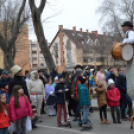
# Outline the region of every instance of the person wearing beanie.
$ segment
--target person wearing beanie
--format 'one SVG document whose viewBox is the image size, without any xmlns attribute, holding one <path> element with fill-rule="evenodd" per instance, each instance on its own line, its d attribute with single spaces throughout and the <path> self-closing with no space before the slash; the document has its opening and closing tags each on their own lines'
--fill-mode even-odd
<svg viewBox="0 0 134 134">
<path fill-rule="evenodd" d="M 113 123 L 121 123 L 120 118 L 120 93 L 118 89 L 117 87 L 116 89 L 113 79 L 109 79 L 108 81 L 107 94 L 108 106 L 111 107 L 111 112 L 113 120 Z M 115 117 L 115 110 L 117 114 L 117 120 Z"/>
<path fill-rule="evenodd" d="M 13 78 L 9 77 L 9 72 L 7 70 L 3 70 L 5 71 L 2 71 L 2 76 L 0 80 L 0 87 L 1 85 L 1 84 L 5 82 L 10 83 L 12 79 Z"/>
<path fill-rule="evenodd" d="M 88 79 L 86 78 L 82 78 L 78 77 L 81 79 L 78 79 L 82 82 L 78 84 L 79 94 L 79 99 L 80 105 L 82 109 L 83 113 L 82 122 L 82 130 L 81 131 L 87 130 L 88 129 L 92 129 L 92 125 L 89 119 L 88 120 L 89 112 L 89 108 L 91 103 L 90 102 L 89 92 L 87 86 L 86 86 L 88 83 Z"/>
<path fill-rule="evenodd" d="M 8 105 L 9 101 L 8 90 L 8 84 L 9 83 L 5 82 L 1 84 L 0 93 L 1 94 L 6 94 L 6 102 Z"/>
<path fill-rule="evenodd" d="M 21 70 L 23 70 L 20 66 L 16 65 L 14 65 L 11 69 L 12 72 L 14 76 L 13 78 L 9 84 L 9 90 L 8 95 L 9 93 L 9 99 L 12 95 L 13 91 L 13 87 L 16 85 L 21 85 L 24 91 L 24 95 L 25 93 L 26 97 L 27 95 L 30 101 L 30 98 L 27 88 L 25 80 L 23 75 L 23 71 Z"/>
<path fill-rule="evenodd" d="M 59 75 L 58 78 L 59 81 L 56 85 L 55 90 L 55 94 L 57 98 L 57 102 L 58 116 L 58 126 L 61 127 L 62 126 L 61 123 L 61 118 L 62 110 L 63 108 L 64 118 L 64 122 L 65 124 L 63 125 L 67 125 L 67 113 L 65 105 L 64 92 L 63 94 L 64 90 L 66 92 L 66 96 L 68 96 L 68 92 L 69 90 L 67 86 L 64 82 L 64 76 L 63 75 Z"/>
<path fill-rule="evenodd" d="M 37 111 L 39 118 L 40 116 L 40 114 L 42 106 L 42 102 L 45 101 L 45 96 L 46 98 L 45 92 L 45 88 L 42 81 L 39 79 L 39 75 L 37 71 L 35 70 L 31 72 L 31 79 L 27 82 L 27 86 L 30 97 L 32 101 L 32 105 L 35 105 L 37 107 Z"/>
</svg>

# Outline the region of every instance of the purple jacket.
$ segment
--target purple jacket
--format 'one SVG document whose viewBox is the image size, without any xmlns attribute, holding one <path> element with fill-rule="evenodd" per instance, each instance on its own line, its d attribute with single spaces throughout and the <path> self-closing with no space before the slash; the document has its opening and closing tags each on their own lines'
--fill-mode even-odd
<svg viewBox="0 0 134 134">
<path fill-rule="evenodd" d="M 31 116 L 32 118 L 33 114 L 30 102 L 27 96 L 27 105 L 25 102 L 25 98 L 22 96 L 19 97 L 20 108 L 15 108 L 14 99 L 14 97 L 11 98 L 9 106 L 10 106 L 11 120 L 12 121 L 14 122 L 15 121 L 18 119 L 22 118 L 23 117 Z"/>
<path fill-rule="evenodd" d="M 46 84 L 45 88 L 46 94 L 46 101 L 47 101 L 50 95 L 51 90 L 52 91 L 55 91 L 54 87 L 52 86 L 54 85 Z"/>
</svg>

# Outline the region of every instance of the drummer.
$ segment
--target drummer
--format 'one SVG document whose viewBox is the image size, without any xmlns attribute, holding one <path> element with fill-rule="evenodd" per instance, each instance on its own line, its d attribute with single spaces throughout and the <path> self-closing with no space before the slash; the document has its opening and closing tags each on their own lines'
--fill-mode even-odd
<svg viewBox="0 0 134 134">
<path fill-rule="evenodd" d="M 133 104 L 133 108 L 134 106 L 134 81 L 133 83 L 134 79 L 134 57 L 132 60 L 127 62 L 126 74 L 127 82 L 127 92 L 129 96 L 132 100 Z M 125 33 L 125 37 L 122 43 L 121 42 L 121 46 L 125 45 L 126 44 L 132 44 L 134 47 L 134 37 L 133 24 L 131 22 L 127 21 L 122 25 L 122 28 Z"/>
</svg>

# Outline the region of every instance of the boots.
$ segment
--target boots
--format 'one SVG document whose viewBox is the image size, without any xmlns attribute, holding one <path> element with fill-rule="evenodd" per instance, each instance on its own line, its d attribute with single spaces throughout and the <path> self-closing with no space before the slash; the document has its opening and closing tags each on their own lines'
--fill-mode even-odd
<svg viewBox="0 0 134 134">
<path fill-rule="evenodd" d="M 104 124 L 104 122 L 102 118 L 101 120 L 101 124 Z"/>
<path fill-rule="evenodd" d="M 109 124 L 108 120 L 106 119 L 105 118 L 105 123 L 108 124 Z"/>
</svg>

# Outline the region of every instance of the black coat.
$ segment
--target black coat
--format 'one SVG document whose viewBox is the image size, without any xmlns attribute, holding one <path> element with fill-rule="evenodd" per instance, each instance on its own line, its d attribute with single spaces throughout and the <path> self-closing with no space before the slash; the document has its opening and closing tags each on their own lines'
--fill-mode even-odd
<svg viewBox="0 0 134 134">
<path fill-rule="evenodd" d="M 119 76 L 116 81 L 116 85 L 115 83 L 116 86 L 119 90 L 121 95 L 121 99 L 126 99 L 126 93 L 127 89 L 126 84 L 126 77 L 119 75 Z"/>
<path fill-rule="evenodd" d="M 3 77 L 2 77 L 0 81 L 0 86 L 1 88 L 1 84 L 5 82 L 10 83 L 12 79 L 11 77 L 7 78 L 7 79 Z"/>
<path fill-rule="evenodd" d="M 64 94 L 63 93 L 59 93 L 59 90 L 65 91 L 63 90 L 68 89 L 66 84 L 64 83 L 57 83 L 55 88 L 55 92 L 57 99 L 57 104 L 64 104 L 65 102 Z M 65 93 L 65 94 L 68 99 L 68 93 Z"/>
<path fill-rule="evenodd" d="M 50 75 L 52 78 L 52 82 L 54 82 L 54 79 L 57 75 L 58 77 L 58 72 L 53 70 L 50 74 Z"/>
<path fill-rule="evenodd" d="M 14 76 L 14 77 L 9 84 L 9 93 L 8 91 L 9 95 L 10 98 L 13 92 L 13 87 L 16 85 L 21 85 L 24 91 L 24 93 L 27 97 L 28 95 L 29 101 L 30 99 L 27 88 L 26 83 L 24 77 L 16 76 Z"/>
</svg>

